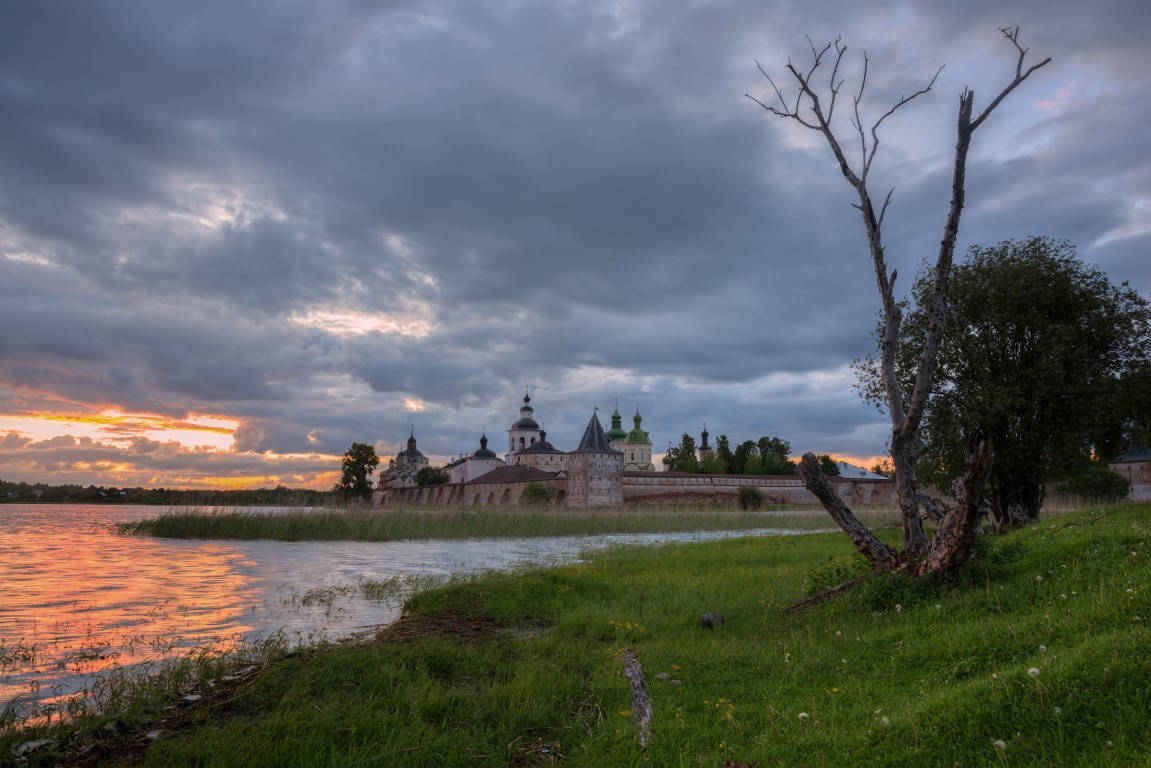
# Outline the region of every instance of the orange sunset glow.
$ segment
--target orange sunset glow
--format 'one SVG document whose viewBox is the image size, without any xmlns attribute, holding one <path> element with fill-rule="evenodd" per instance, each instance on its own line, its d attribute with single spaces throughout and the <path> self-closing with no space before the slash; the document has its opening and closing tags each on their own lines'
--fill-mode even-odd
<svg viewBox="0 0 1151 768">
<path fill-rule="evenodd" d="M 154 414 L 140 414 L 126 413 L 116 408 L 93 413 L 58 413 L 36 412 L 22 415 L 0 414 L 0 432 L 16 431 L 38 440 L 67 435 L 97 439 L 107 443 L 128 442 L 139 436 L 159 441 L 173 441 L 190 448 L 205 447 L 223 451 L 233 446 L 235 430 L 241 425 L 239 421 L 220 416 L 190 415 L 181 421 Z"/>
<path fill-rule="evenodd" d="M 13 470 L 26 482 L 133 487 L 238 490 L 281 485 L 317 489 L 329 489 L 339 477 L 339 457 L 318 453 L 243 452 L 235 450 L 235 434 L 242 424 L 239 420 L 219 415 L 191 414 L 179 419 L 151 413 L 131 413 L 114 407 L 88 412 L 35 412 L 0 415 L 0 477 L 10 479 Z"/>
</svg>

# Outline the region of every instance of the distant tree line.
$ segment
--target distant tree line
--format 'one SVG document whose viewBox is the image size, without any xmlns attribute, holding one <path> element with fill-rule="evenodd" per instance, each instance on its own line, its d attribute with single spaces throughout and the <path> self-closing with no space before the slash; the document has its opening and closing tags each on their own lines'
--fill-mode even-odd
<svg viewBox="0 0 1151 768">
<path fill-rule="evenodd" d="M 0 502 L 17 503 L 39 502 L 52 503 L 84 503 L 195 506 L 319 506 L 331 501 L 330 492 L 280 486 L 247 490 L 225 489 L 193 489 L 189 490 L 158 488 L 124 487 L 69 484 L 53 485 L 42 483 L 11 482 L 0 479 Z"/>
<path fill-rule="evenodd" d="M 791 447 L 789 442 L 778 437 L 761 436 L 757 441 L 747 440 L 741 443 L 733 450 L 727 435 L 719 435 L 710 454 L 701 464 L 694 439 L 691 435 L 683 433 L 680 444 L 669 448 L 668 455 L 671 460 L 667 471 L 714 474 L 749 475 L 790 475 L 796 473 L 796 464 L 789 457 Z M 837 463 L 827 454 L 819 454 L 818 458 L 825 475 L 839 476 Z"/>
</svg>

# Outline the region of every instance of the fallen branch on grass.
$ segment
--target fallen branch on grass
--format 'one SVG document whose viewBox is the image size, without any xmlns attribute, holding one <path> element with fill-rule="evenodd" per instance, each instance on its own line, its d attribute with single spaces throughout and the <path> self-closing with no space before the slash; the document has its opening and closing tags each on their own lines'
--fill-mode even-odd
<svg viewBox="0 0 1151 768">
<path fill-rule="evenodd" d="M 873 574 L 865 574 L 806 598 L 800 600 L 787 607 L 784 611 L 785 614 L 801 612 L 829 600 L 837 598 L 850 591 L 871 576 Z"/>
<path fill-rule="evenodd" d="M 632 712 L 639 732 L 640 744 L 641 748 L 646 748 L 651 739 L 652 704 L 640 664 L 631 649 L 623 649 L 622 656 L 625 662 L 625 676 L 632 687 Z"/>
</svg>

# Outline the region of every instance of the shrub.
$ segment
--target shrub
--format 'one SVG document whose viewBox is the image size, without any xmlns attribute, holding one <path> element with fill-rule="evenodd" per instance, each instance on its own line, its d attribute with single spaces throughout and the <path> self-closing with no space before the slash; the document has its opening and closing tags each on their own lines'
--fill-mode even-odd
<svg viewBox="0 0 1151 768">
<path fill-rule="evenodd" d="M 744 485 L 739 488 L 738 496 L 740 509 L 758 510 L 761 506 L 763 502 L 763 493 L 759 488 L 752 486 Z"/>
<path fill-rule="evenodd" d="M 1112 503 L 1125 499 L 1131 489 L 1128 480 L 1105 466 L 1095 464 L 1087 467 L 1061 485 L 1061 490 L 1067 493 L 1095 503 Z"/>
<path fill-rule="evenodd" d="M 558 494 L 558 489 L 553 485 L 537 483 L 528 483 L 524 489 L 520 498 L 521 503 L 540 505 L 550 505 L 554 503 Z"/>
</svg>

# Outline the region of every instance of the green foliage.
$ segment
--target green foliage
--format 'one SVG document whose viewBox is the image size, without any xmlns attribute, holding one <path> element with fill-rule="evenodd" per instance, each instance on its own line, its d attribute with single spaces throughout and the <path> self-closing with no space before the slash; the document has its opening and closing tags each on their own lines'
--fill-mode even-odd
<svg viewBox="0 0 1151 768">
<path fill-rule="evenodd" d="M 790 443 L 782 438 L 763 436 L 756 443 L 760 459 L 759 471 L 763 474 L 778 475 L 796 474 L 796 465 L 789 457 L 791 450 Z"/>
<path fill-rule="evenodd" d="M 890 458 L 883 458 L 875 463 L 869 470 L 871 472 L 875 474 L 881 475 L 890 479 L 894 479 L 895 475 L 894 465 Z"/>
<path fill-rule="evenodd" d="M 805 595 L 810 596 L 820 593 L 856 578 L 868 575 L 873 572 L 865 560 L 856 555 L 851 555 L 840 557 L 829 557 L 825 563 L 811 570 L 806 579 Z"/>
<path fill-rule="evenodd" d="M 278 507 L 301 506 L 320 506 L 330 501 L 330 492 L 310 489 L 279 486 L 272 488 L 244 489 L 180 489 L 79 485 L 72 484 L 52 485 L 44 483 L 11 482 L 0 479 L 0 503 L 66 503 L 180 506 L 274 506 Z"/>
<path fill-rule="evenodd" d="M 379 459 L 372 445 L 361 443 L 354 443 L 343 456 L 341 477 L 334 487 L 332 491 L 347 498 L 365 499 L 371 495 L 372 487 L 372 475 L 379 463 Z"/>
<path fill-rule="evenodd" d="M 727 435 L 720 435 L 716 440 L 716 444 L 713 453 L 713 457 L 716 461 L 715 466 L 718 468 L 714 471 L 705 468 L 704 472 L 709 472 L 713 474 L 737 474 L 741 473 L 742 465 L 737 464 L 735 455 L 732 450 Z"/>
<path fill-rule="evenodd" d="M 1007 241 L 991 247 L 973 247 L 951 276 L 947 329 L 938 360 L 923 434 L 927 447 L 921 456 L 921 479 L 946 487 L 963 471 L 962 436 L 974 427 L 989 435 L 994 456 L 990 493 L 993 511 L 999 522 L 1008 523 L 1014 506 L 1037 518 L 1048 482 L 1081 467 L 1091 455 L 1118 456 L 1139 424 L 1147 424 L 1151 355 L 1151 311 L 1147 302 L 1125 283 L 1115 286 L 1099 268 L 1081 262 L 1069 242 L 1036 237 L 1023 241 Z M 916 303 L 907 314 L 897 356 L 897 367 L 906 392 L 911 388 L 928 318 L 932 276 L 924 273 L 912 288 Z M 883 401 L 875 358 L 856 363 L 861 394 L 878 404 Z"/>
<path fill-rule="evenodd" d="M 694 438 L 685 433 L 678 446 L 670 447 L 668 454 L 672 461 L 668 467 L 668 471 L 689 472 L 700 472 L 710 474 L 766 474 L 787 475 L 796 474 L 796 465 L 789 457 L 791 449 L 789 442 L 781 438 L 762 436 L 757 441 L 747 440 L 732 450 L 727 435 L 720 435 L 711 454 L 701 464 L 698 460 Z M 838 474 L 837 467 L 832 473 Z"/>
<path fill-rule="evenodd" d="M 763 503 L 763 493 L 759 488 L 752 486 L 740 486 L 738 493 L 738 500 L 740 509 L 755 510 L 759 510 Z"/>
<path fill-rule="evenodd" d="M 723 475 L 728 473 L 728 466 L 720 456 L 714 452 L 706 457 L 700 468 L 701 472 L 707 474 Z"/>
<path fill-rule="evenodd" d="M 533 482 L 527 484 L 522 493 L 520 499 L 521 503 L 527 504 L 548 506 L 555 503 L 558 496 L 558 488 L 553 485 Z"/>
<path fill-rule="evenodd" d="M 1130 491 L 1130 485 L 1127 479 L 1102 464 L 1092 463 L 1067 479 L 1060 485 L 1060 490 L 1093 503 L 1113 503 L 1124 499 Z"/>
<path fill-rule="evenodd" d="M 448 483 L 450 478 L 448 473 L 442 469 L 434 467 L 428 466 L 420 469 L 416 474 L 415 480 L 418 486 L 430 486 L 443 485 Z"/>
<path fill-rule="evenodd" d="M 838 464 L 829 454 L 817 454 L 816 457 L 822 472 L 825 476 L 836 477 L 840 475 Z"/>
<path fill-rule="evenodd" d="M 691 435 L 683 433 L 680 445 L 669 448 L 668 456 L 672 458 L 667 471 L 698 473 L 701 469 L 696 451 L 695 442 Z"/>
</svg>

